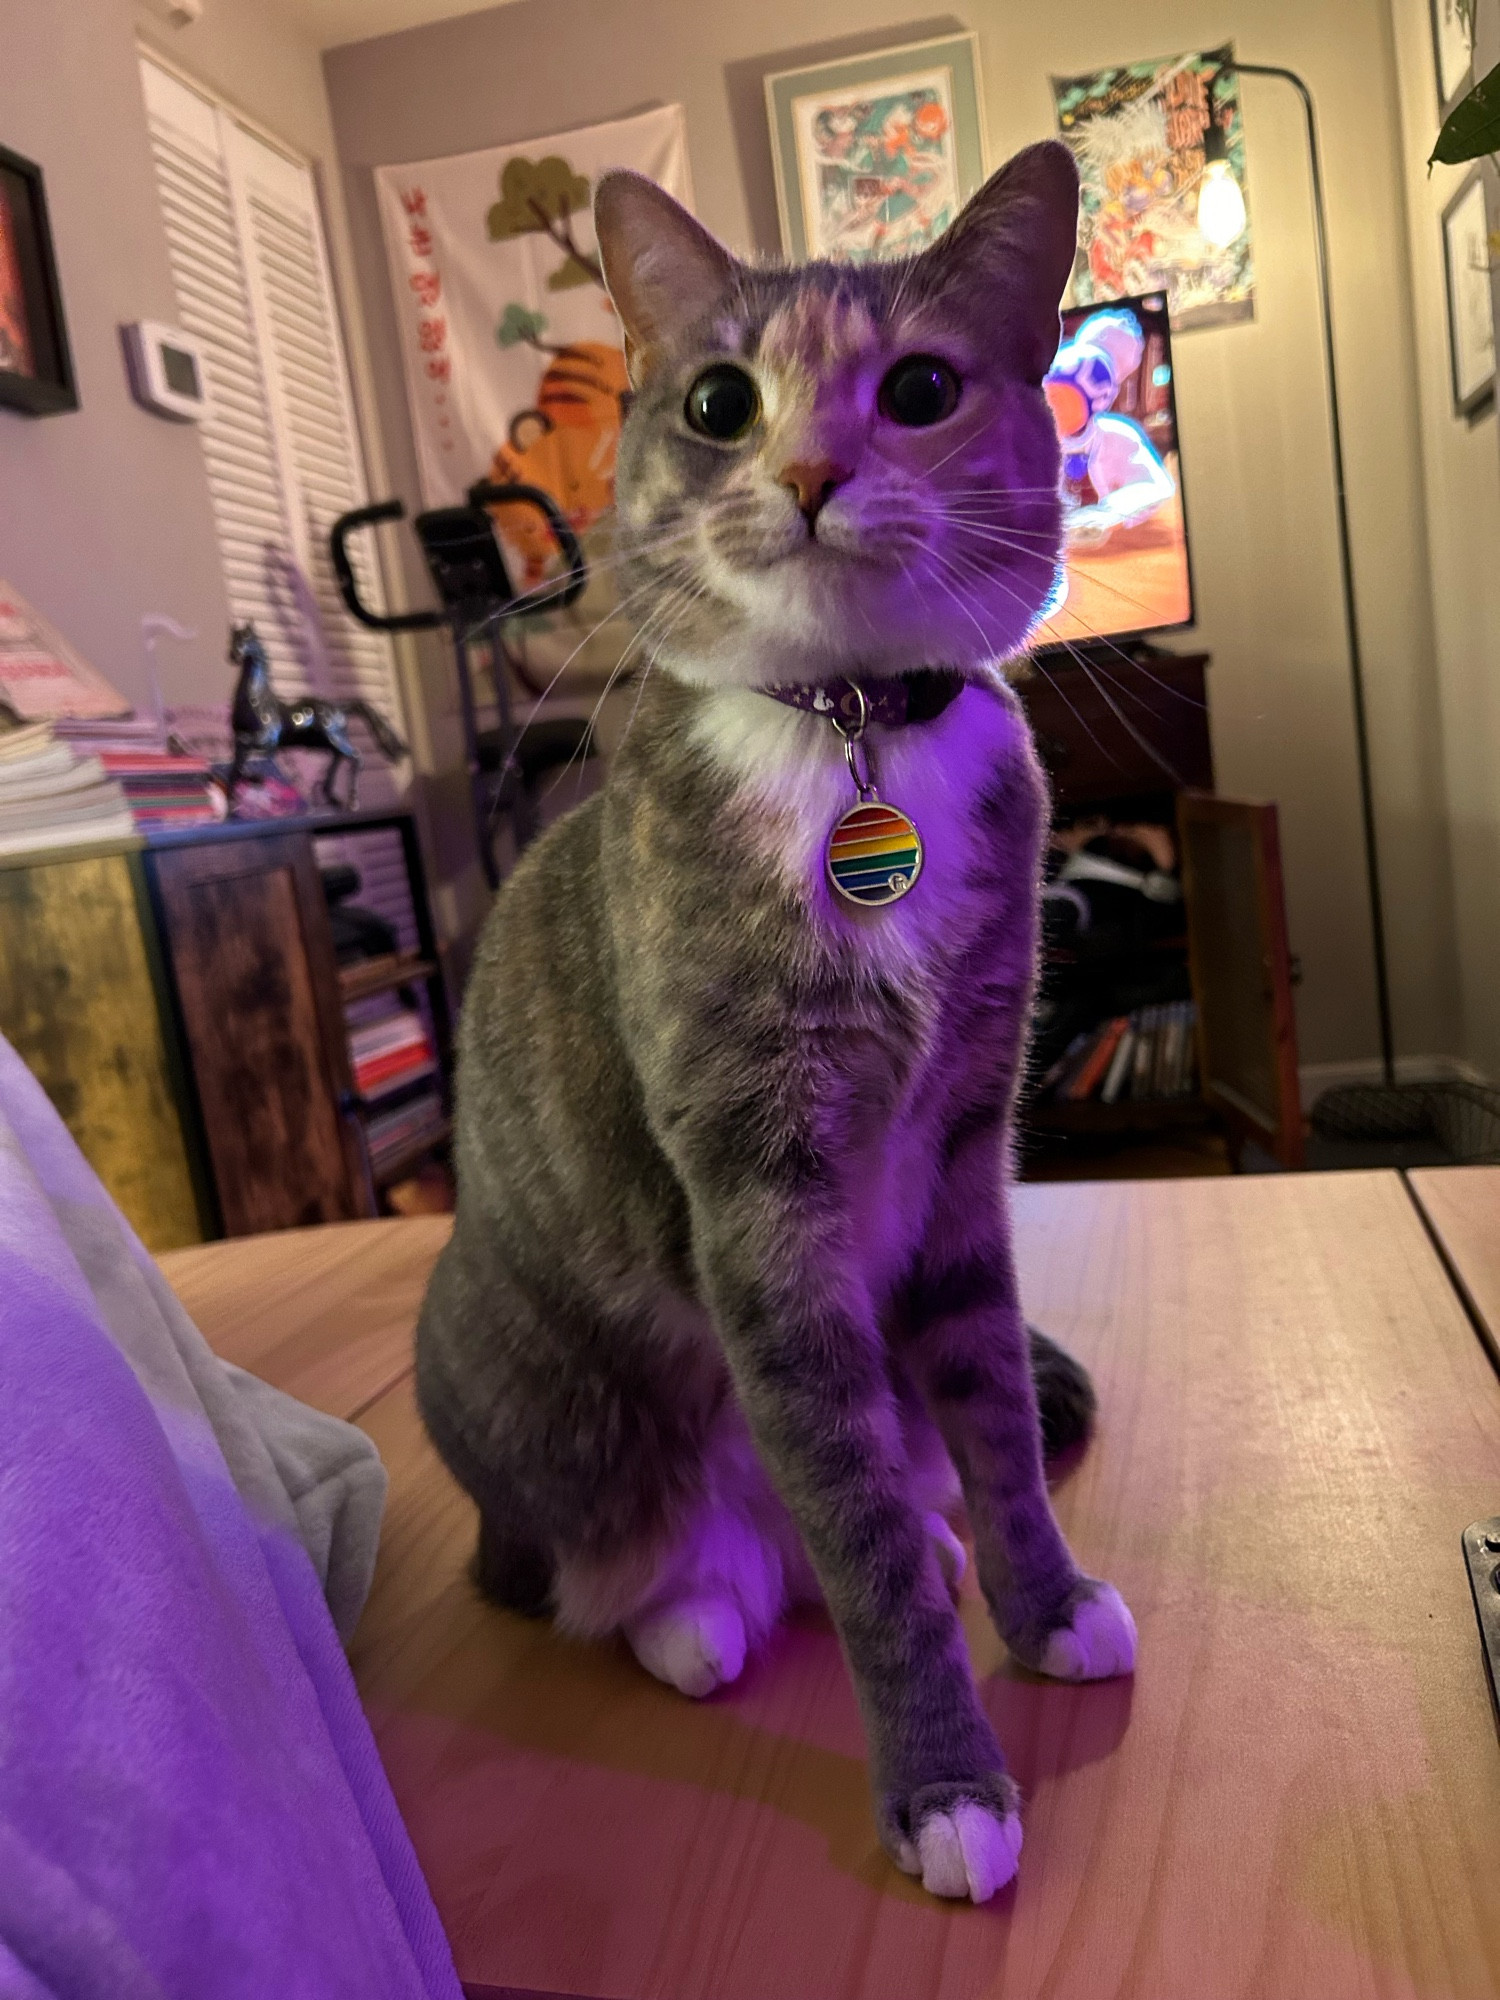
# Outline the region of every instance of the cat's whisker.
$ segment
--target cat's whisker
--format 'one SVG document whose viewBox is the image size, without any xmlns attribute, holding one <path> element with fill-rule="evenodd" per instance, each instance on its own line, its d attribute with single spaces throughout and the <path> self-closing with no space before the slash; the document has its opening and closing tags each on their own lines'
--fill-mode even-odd
<svg viewBox="0 0 1500 2000">
<path fill-rule="evenodd" d="M 663 606 L 656 606 L 632 635 L 606 680 L 605 685 L 590 714 L 583 738 L 547 789 L 548 798 L 564 782 L 576 758 L 580 763 L 580 772 L 587 755 L 587 749 L 605 702 L 617 683 L 632 666 L 632 654 L 643 649 L 652 622 L 660 617 L 664 608 L 671 609 L 673 599 L 681 595 L 687 586 L 668 586 Z"/>
<path fill-rule="evenodd" d="M 589 642 L 615 618 L 641 597 L 662 587 L 661 578 L 652 578 L 612 606 L 581 638 L 554 673 L 541 694 L 536 697 L 516 735 L 497 777 L 497 787 L 513 769 L 522 741 L 567 670 Z"/>
</svg>

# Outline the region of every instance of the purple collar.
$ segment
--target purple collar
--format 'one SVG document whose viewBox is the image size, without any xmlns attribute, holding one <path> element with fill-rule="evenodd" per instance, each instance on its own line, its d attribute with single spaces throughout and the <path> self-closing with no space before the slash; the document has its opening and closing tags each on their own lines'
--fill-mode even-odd
<svg viewBox="0 0 1500 2000">
<path fill-rule="evenodd" d="M 934 720 L 949 707 L 965 687 L 964 677 L 955 669 L 921 668 L 893 677 L 840 676 L 824 684 L 782 684 L 758 690 L 768 697 L 801 710 L 839 717 L 851 723 L 858 721 L 858 705 L 853 691 L 857 685 L 868 703 L 868 721 L 891 729 Z"/>
</svg>

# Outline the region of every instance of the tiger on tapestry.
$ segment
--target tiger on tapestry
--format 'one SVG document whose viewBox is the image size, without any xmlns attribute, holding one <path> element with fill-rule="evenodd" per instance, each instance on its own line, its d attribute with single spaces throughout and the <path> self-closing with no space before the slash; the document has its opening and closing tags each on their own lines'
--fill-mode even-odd
<svg viewBox="0 0 1500 2000">
<path fill-rule="evenodd" d="M 540 379 L 536 407 L 520 412 L 511 422 L 509 442 L 496 449 L 488 476 L 494 484 L 534 484 L 553 496 L 577 534 L 583 535 L 613 506 L 615 461 L 629 386 L 625 358 L 618 346 L 586 340 L 558 350 Z M 542 581 L 557 549 L 543 518 L 532 506 L 502 504 L 491 509 L 508 546 L 521 557 L 527 589 Z"/>
</svg>

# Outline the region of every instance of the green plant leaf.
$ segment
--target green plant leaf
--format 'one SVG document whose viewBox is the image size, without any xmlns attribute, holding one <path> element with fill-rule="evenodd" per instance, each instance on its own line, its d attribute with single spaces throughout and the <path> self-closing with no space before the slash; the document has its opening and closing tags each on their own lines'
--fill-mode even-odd
<svg viewBox="0 0 1500 2000">
<path fill-rule="evenodd" d="M 560 267 L 546 279 L 547 290 L 559 291 L 597 282 L 594 272 L 576 257 L 568 256 Z"/>
<path fill-rule="evenodd" d="M 553 154 L 536 161 L 518 154 L 508 161 L 499 179 L 500 200 L 487 210 L 487 232 L 491 240 L 500 241 L 531 233 L 545 232 L 549 224 L 566 222 L 570 215 L 587 209 L 591 189 L 587 178 L 577 174 L 564 158 Z"/>
<path fill-rule="evenodd" d="M 539 342 L 547 324 L 546 316 L 535 312 L 516 302 L 509 303 L 496 330 L 497 343 L 504 348 L 524 343 L 533 344 Z"/>
<path fill-rule="evenodd" d="M 1458 164 L 1485 156 L 1500 149 L 1500 65 L 1496 65 L 1455 107 L 1444 123 L 1428 163 Z"/>
</svg>

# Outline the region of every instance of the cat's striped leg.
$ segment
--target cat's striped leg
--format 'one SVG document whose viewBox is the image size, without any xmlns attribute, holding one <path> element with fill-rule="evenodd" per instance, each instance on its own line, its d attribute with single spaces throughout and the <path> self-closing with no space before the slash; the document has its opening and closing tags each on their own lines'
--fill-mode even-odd
<svg viewBox="0 0 1500 2000">
<path fill-rule="evenodd" d="M 840 1273 L 827 1251 L 832 1231 L 767 1202 L 760 1210 L 761 1225 L 704 1234 L 698 1249 L 715 1315 L 757 1446 L 793 1516 L 841 1638 L 865 1721 L 878 1827 L 891 1857 L 935 1894 L 984 1901 L 1014 1875 L 1021 1842 L 1018 1795 L 974 1686 L 967 1651 L 934 1536 L 913 1500 L 879 1334 L 859 1283 Z"/>
<path fill-rule="evenodd" d="M 1053 1514 L 1045 1485 L 1030 1336 L 1021 1311 L 1006 1215 L 996 1199 L 995 1148 L 976 1139 L 954 1151 L 925 1241 L 903 1288 L 904 1359 L 924 1392 L 958 1469 L 975 1538 L 977 1573 L 997 1628 L 1017 1659 L 1039 1671 L 1067 1679 L 1103 1678 L 1133 1670 L 1136 1647 L 1135 1621 L 1115 1589 L 1080 1572 Z"/>
</svg>

